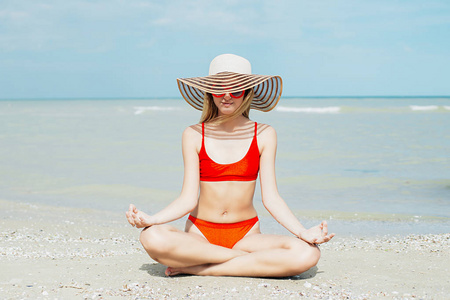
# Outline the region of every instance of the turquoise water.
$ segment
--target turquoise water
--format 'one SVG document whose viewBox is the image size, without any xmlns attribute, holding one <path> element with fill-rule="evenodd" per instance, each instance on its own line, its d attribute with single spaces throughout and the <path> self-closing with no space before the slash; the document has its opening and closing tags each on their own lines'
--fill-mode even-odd
<svg viewBox="0 0 450 300">
<path fill-rule="evenodd" d="M 282 98 L 277 109 L 269 113 L 251 112 L 251 118 L 256 121 L 270 124 L 278 131 L 277 177 L 280 193 L 296 214 L 314 218 L 338 219 L 345 223 L 364 220 L 414 222 L 420 220 L 441 225 L 428 225 L 441 231 L 448 231 L 450 214 L 450 98 Z M 122 212 L 130 201 L 157 211 L 180 193 L 183 172 L 180 144 L 182 130 L 187 126 L 197 122 L 201 115 L 180 99 L 123 99 L 119 100 L 0 100 L 0 198 L 14 201 L 37 202 L 56 205 L 95 208 Z M 258 209 L 263 213 L 259 191 L 255 197 Z"/>
</svg>

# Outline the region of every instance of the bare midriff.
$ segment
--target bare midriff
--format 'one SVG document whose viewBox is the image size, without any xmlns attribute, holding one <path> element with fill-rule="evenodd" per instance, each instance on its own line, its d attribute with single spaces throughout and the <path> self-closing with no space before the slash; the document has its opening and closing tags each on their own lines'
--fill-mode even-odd
<svg viewBox="0 0 450 300">
<path fill-rule="evenodd" d="M 250 219 L 256 217 L 257 213 L 253 205 L 253 197 L 256 185 L 256 181 L 226 181 L 216 182 L 200 181 L 200 194 L 198 204 L 196 208 L 191 213 L 192 216 L 207 221 L 217 223 L 234 223 Z"/>
</svg>

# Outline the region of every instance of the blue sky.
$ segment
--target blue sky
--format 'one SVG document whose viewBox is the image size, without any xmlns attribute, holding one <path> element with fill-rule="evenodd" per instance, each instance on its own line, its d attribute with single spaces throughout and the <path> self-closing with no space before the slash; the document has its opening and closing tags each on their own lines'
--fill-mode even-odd
<svg viewBox="0 0 450 300">
<path fill-rule="evenodd" d="M 0 99 L 29 98 L 74 98 L 179 97 L 175 78 L 207 75 L 209 63 L 217 54 L 232 53 L 246 57 L 252 62 L 253 73 L 283 76 L 284 96 L 433 95 L 450 95 L 450 1 L 446 0 L 308 1 L 207 1 L 83 0 L 48 1 L 32 0 L 1 0 L 0 5 Z"/>
</svg>

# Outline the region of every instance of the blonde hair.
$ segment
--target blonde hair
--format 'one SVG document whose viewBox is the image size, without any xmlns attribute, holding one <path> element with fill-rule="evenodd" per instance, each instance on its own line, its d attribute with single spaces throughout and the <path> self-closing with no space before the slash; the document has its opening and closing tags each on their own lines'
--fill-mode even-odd
<svg viewBox="0 0 450 300">
<path fill-rule="evenodd" d="M 229 115 L 218 117 L 218 109 L 214 102 L 211 93 L 204 93 L 204 99 L 202 113 L 200 120 L 200 123 L 208 122 L 213 120 L 219 124 L 236 117 L 242 115 L 247 118 L 249 118 L 249 113 L 251 104 L 254 96 L 254 92 L 253 88 L 252 88 L 245 91 L 244 98 L 242 103 L 235 112 Z"/>
</svg>

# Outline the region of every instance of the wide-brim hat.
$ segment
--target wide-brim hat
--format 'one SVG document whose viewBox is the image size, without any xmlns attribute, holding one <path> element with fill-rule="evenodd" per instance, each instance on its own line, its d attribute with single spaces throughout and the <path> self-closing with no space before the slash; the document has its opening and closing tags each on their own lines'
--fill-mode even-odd
<svg viewBox="0 0 450 300">
<path fill-rule="evenodd" d="M 204 77 L 181 78 L 177 79 L 179 89 L 183 97 L 190 105 L 199 110 L 203 110 L 204 93 L 220 94 L 236 92 L 253 88 L 254 92 L 254 96 L 250 108 L 262 111 L 270 111 L 276 106 L 281 96 L 282 90 L 282 80 L 280 76 L 259 75 L 251 73 L 251 65 L 249 61 L 242 57 L 231 54 L 222 54 L 213 59 L 210 65 L 209 75 Z"/>
</svg>

